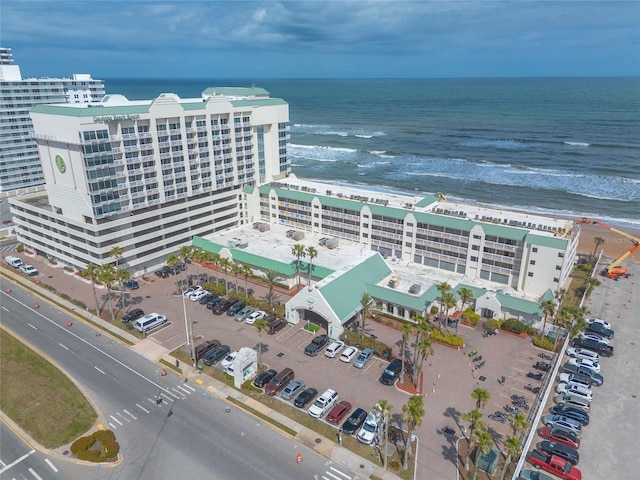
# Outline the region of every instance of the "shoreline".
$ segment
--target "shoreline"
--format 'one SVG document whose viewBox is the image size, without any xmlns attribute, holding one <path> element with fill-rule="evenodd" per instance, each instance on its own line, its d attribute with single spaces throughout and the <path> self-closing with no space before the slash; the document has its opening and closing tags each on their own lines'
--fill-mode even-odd
<svg viewBox="0 0 640 480">
<path fill-rule="evenodd" d="M 603 257 L 612 260 L 617 258 L 633 246 L 633 242 L 620 234 L 606 229 L 600 226 L 591 224 L 580 224 L 581 231 L 577 251 L 581 254 L 585 254 L 589 255 L 594 253 L 595 244 L 594 239 L 599 236 L 604 239 L 605 243 L 599 246 L 596 251 L 596 255 L 602 250 L 604 250 Z M 625 262 L 640 263 L 640 248 L 625 260 Z M 640 229 L 620 228 L 618 229 L 637 238 L 640 238 Z"/>
</svg>

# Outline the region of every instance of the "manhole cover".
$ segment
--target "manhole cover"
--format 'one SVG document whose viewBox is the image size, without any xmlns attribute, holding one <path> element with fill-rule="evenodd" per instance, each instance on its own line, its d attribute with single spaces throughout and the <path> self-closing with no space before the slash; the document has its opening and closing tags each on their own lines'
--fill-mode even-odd
<svg viewBox="0 0 640 480">
<path fill-rule="evenodd" d="M 316 438 L 315 441 L 315 443 L 319 444 L 320 442 L 321 444 L 322 439 L 320 438 Z"/>
<path fill-rule="evenodd" d="M 364 464 L 360 464 L 359 466 L 362 470 L 363 468 L 364 470 L 365 466 Z"/>
<path fill-rule="evenodd" d="M 285 353 L 281 352 L 276 355 L 276 356 L 280 358 L 284 356 L 284 354 Z"/>
<path fill-rule="evenodd" d="M 68 455 L 69 453 L 69 451 L 68 450 L 64 450 L 63 453 L 63 455 Z"/>
<path fill-rule="evenodd" d="M 483 381 L 483 383 L 486 379 L 486 377 L 484 376 L 480 376 L 478 377 L 479 381 Z"/>
<path fill-rule="evenodd" d="M 231 409 L 228 407 L 225 408 L 225 413 L 230 413 Z"/>
</svg>

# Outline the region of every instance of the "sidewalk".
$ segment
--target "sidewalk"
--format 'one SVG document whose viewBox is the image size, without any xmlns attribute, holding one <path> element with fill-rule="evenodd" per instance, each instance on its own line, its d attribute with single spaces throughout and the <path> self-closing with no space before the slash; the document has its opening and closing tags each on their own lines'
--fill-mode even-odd
<svg viewBox="0 0 640 480">
<path fill-rule="evenodd" d="M 399 480 L 398 476 L 353 453 L 294 421 L 237 390 L 220 382 L 214 378 L 204 375 L 193 367 L 182 362 L 180 366 L 186 381 L 201 388 L 217 398 L 224 400 L 231 397 L 255 411 L 275 420 L 296 432 L 295 438 L 309 448 L 358 474 L 364 475 L 368 478 L 372 475 L 385 480 Z M 53 296 L 51 292 L 20 275 L 18 272 L 3 266 L 2 270 L 3 276 L 11 282 L 26 286 L 45 302 L 49 299 L 54 300 L 80 321 L 89 321 L 100 324 L 102 328 L 112 333 L 116 339 L 122 338 L 133 343 L 131 349 L 155 363 L 163 360 L 171 364 L 175 364 L 175 359 L 169 355 L 170 351 L 157 343 L 151 338 L 139 339 L 133 335 L 81 309 L 65 299 Z M 57 269 L 62 280 L 69 281 L 61 269 Z M 89 306 L 92 302 L 91 298 L 82 298 Z M 47 276 L 49 280 L 54 277 L 55 272 L 41 272 L 53 274 Z M 39 263 L 36 267 L 40 270 L 41 266 Z M 80 283 L 77 279 L 72 281 Z"/>
</svg>

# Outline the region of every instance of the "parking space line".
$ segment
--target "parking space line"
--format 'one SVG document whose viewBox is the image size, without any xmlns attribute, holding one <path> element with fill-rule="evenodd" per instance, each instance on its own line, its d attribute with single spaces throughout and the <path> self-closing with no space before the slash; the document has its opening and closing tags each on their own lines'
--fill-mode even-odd
<svg viewBox="0 0 640 480">
<path fill-rule="evenodd" d="M 38 480 L 44 480 L 32 469 L 34 468 L 29 468 L 28 471 Z"/>
<path fill-rule="evenodd" d="M 58 470 L 55 466 L 49 459 L 45 459 L 45 461 L 56 474 L 58 471 Z"/>
<path fill-rule="evenodd" d="M 109 422 L 110 427 L 115 430 L 117 428 L 113 423 Z"/>
<path fill-rule="evenodd" d="M 130 416 L 135 420 L 137 420 L 137 417 L 136 417 L 128 411 L 125 409 L 123 409 L 124 412 Z"/>
<path fill-rule="evenodd" d="M 144 407 L 139 404 L 136 404 L 137 408 L 138 407 L 146 413 L 149 413 L 149 410 L 145 409 Z"/>
<path fill-rule="evenodd" d="M 113 420 L 121 426 L 123 426 L 123 422 L 122 424 L 117 418 L 112 415 L 110 415 L 110 418 Z"/>
<path fill-rule="evenodd" d="M 130 420 L 122 415 L 120 412 L 117 412 L 117 415 L 122 418 L 128 423 L 130 423 Z"/>
</svg>

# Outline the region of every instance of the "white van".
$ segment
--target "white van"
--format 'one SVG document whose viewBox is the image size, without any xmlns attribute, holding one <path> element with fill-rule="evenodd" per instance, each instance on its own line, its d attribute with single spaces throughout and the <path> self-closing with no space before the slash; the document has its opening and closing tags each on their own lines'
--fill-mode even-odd
<svg viewBox="0 0 640 480">
<path fill-rule="evenodd" d="M 146 332 L 163 324 L 167 322 L 167 317 L 164 315 L 156 313 L 150 313 L 136 320 L 134 324 L 135 329 L 141 333 L 146 333 Z"/>
<path fill-rule="evenodd" d="M 18 257 L 14 256 L 6 256 L 5 259 L 6 263 L 15 268 L 18 268 L 23 265 L 23 264 L 22 260 Z"/>
</svg>

